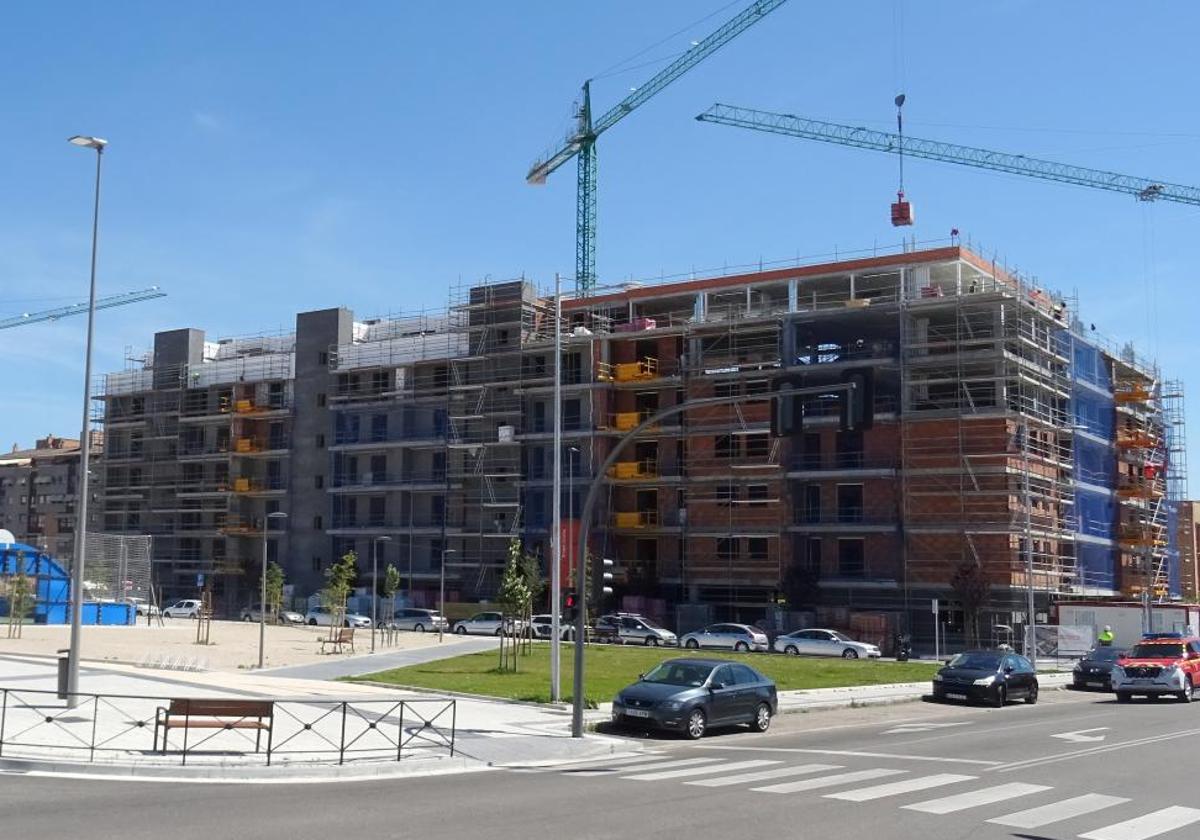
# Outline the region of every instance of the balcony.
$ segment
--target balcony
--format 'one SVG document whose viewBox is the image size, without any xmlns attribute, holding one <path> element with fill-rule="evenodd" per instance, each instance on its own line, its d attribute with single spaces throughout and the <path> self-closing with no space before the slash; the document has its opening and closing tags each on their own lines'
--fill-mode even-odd
<svg viewBox="0 0 1200 840">
<path fill-rule="evenodd" d="M 443 484 L 446 480 L 446 471 L 427 471 L 418 473 L 411 472 L 403 473 L 371 472 L 348 474 L 334 474 L 330 487 L 337 489 L 395 487 L 424 484 Z"/>
<path fill-rule="evenodd" d="M 264 479 L 241 477 L 233 479 L 233 493 L 248 494 L 282 491 L 286 489 L 285 482 L 282 476 L 275 476 Z"/>
<path fill-rule="evenodd" d="M 618 480 L 652 479 L 658 477 L 657 461 L 653 459 L 649 459 L 641 461 L 618 462 L 609 468 L 608 473 L 609 477 Z"/>
<path fill-rule="evenodd" d="M 617 512 L 613 514 L 612 523 L 615 528 L 624 529 L 643 529 L 656 526 L 659 521 L 658 512 L 653 510 L 632 512 Z"/>
</svg>

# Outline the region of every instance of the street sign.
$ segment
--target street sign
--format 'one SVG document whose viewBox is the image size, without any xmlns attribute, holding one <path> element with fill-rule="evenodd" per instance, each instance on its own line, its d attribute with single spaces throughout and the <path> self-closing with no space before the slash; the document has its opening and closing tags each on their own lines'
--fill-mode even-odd
<svg viewBox="0 0 1200 840">
<path fill-rule="evenodd" d="M 197 573 L 197 588 L 203 588 L 205 580 L 205 575 L 202 573 Z"/>
<path fill-rule="evenodd" d="M 936 599 L 932 599 L 932 614 L 936 617 L 939 613 L 939 600 L 935 598 Z"/>
</svg>

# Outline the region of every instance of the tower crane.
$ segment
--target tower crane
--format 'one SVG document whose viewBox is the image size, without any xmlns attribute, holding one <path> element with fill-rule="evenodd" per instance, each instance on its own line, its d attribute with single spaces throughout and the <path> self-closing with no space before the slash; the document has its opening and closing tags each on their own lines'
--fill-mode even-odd
<svg viewBox="0 0 1200 840">
<path fill-rule="evenodd" d="M 86 314 L 88 310 L 88 302 L 83 302 L 44 311 L 27 313 L 0 320 L 0 330 L 7 329 L 40 322 L 53 321 L 70 316 Z M 95 303 L 96 310 L 107 309 L 164 297 L 167 294 L 156 285 L 145 289 L 98 298 Z"/>
<path fill-rule="evenodd" d="M 590 99 L 590 80 L 584 82 L 575 130 L 558 149 L 533 165 L 526 176 L 527 183 L 535 185 L 544 184 L 548 176 L 572 158 L 577 158 L 576 275 L 577 294 L 587 296 L 595 286 L 596 186 L 597 158 L 595 144 L 599 136 L 728 42 L 783 4 L 787 0 L 756 0 L 746 8 L 703 39 L 694 43 L 687 51 L 593 122 Z"/>
<path fill-rule="evenodd" d="M 809 119 L 793 115 L 718 104 L 697 116 L 696 120 L 779 134 L 809 140 L 934 160 L 1132 195 L 1140 201 L 1160 200 L 1200 206 L 1200 188 L 1126 175 L 1008 153 L 917 138 L 852 126 Z"/>
</svg>

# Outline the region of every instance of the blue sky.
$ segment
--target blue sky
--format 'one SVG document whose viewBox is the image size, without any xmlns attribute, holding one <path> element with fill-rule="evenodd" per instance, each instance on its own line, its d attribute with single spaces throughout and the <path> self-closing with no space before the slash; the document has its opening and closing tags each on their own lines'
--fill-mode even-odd
<svg viewBox="0 0 1200 840">
<path fill-rule="evenodd" d="M 159 283 L 170 297 L 99 315 L 97 371 L 121 369 L 127 349 L 144 350 L 154 330 L 196 325 L 215 337 L 289 328 L 296 311 L 344 304 L 363 316 L 444 306 L 453 283 L 523 274 L 543 284 L 574 267 L 574 165 L 534 189 L 522 181 L 529 163 L 565 133 L 581 80 L 594 76 L 594 106 L 601 113 L 662 64 L 606 75 L 605 71 L 722 6 L 725 0 L 408 2 L 22 4 L 7 8 L 0 40 L 5 152 L 0 160 L 0 316 L 86 298 L 92 159 L 64 142 L 74 132 L 108 137 L 100 262 L 101 295 Z M 792 0 L 601 138 L 598 266 L 602 282 L 891 244 L 899 240 L 886 215 L 897 181 L 895 158 L 695 122 L 693 117 L 715 100 L 882 128 L 893 124 L 892 97 L 903 88 L 910 133 L 1186 183 L 1193 180 L 1200 138 L 1193 53 L 1200 8 L 1184 2 L 839 2 Z M 919 240 L 943 239 L 952 226 L 1052 287 L 1079 291 L 1086 320 L 1159 356 L 1168 374 L 1191 379 L 1195 306 L 1189 258 L 1200 211 L 1180 204 L 1141 205 L 1127 197 L 916 161 L 905 172 Z M 77 430 L 84 318 L 0 332 L 9 410 L 0 424 L 0 447 Z M 634 65 L 673 55 L 744 5 L 742 0 L 636 59 Z"/>
</svg>

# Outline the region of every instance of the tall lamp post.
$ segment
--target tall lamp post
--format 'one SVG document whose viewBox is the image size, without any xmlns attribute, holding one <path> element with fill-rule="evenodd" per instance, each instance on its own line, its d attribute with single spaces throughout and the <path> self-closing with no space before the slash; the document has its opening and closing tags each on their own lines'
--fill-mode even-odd
<svg viewBox="0 0 1200 840">
<path fill-rule="evenodd" d="M 445 598 L 445 577 L 446 559 L 448 555 L 457 553 L 456 549 L 444 549 L 441 554 L 440 572 L 439 581 L 439 614 L 443 620 L 438 625 L 438 637 L 439 645 L 443 640 L 443 632 L 448 622 L 445 616 L 444 604 Z"/>
<path fill-rule="evenodd" d="M 263 519 L 262 546 L 262 558 L 260 604 L 258 668 L 262 669 L 264 665 L 265 633 L 265 619 L 267 608 L 267 589 L 266 585 L 268 564 L 268 538 L 269 526 L 272 519 L 278 520 L 287 519 L 288 513 L 280 511 L 275 511 L 267 514 Z"/>
<path fill-rule="evenodd" d="M 378 549 L 379 543 L 393 541 L 390 536 L 383 535 L 374 538 L 372 548 L 372 585 L 373 589 L 372 596 L 372 620 L 371 653 L 375 652 L 376 631 L 377 623 L 378 581 Z"/>
<path fill-rule="evenodd" d="M 76 707 L 79 684 L 79 660 L 80 656 L 84 558 L 86 550 L 86 537 L 88 518 L 90 434 L 90 384 L 92 360 L 94 321 L 96 306 L 96 274 L 99 208 L 101 189 L 101 160 L 107 141 L 97 137 L 76 135 L 67 139 L 72 145 L 95 150 L 97 155 L 94 198 L 89 301 L 87 324 L 82 416 L 82 429 L 80 437 L 79 499 L 76 507 L 77 513 L 74 559 L 71 572 L 71 627 L 69 644 L 66 705 L 70 708 Z"/>
</svg>

